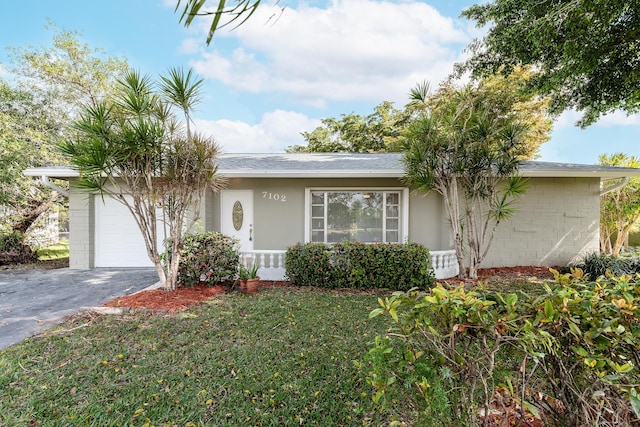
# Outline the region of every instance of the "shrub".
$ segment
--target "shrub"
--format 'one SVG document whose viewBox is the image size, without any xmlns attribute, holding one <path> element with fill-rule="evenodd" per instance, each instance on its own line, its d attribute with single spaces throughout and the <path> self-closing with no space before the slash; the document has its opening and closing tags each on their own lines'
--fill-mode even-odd
<svg viewBox="0 0 640 427">
<path fill-rule="evenodd" d="M 616 276 L 627 275 L 631 275 L 640 271 L 640 259 L 635 256 L 626 256 L 622 255 L 614 256 L 605 254 L 601 254 L 594 252 L 584 257 L 581 263 L 577 264 L 576 267 L 581 269 L 591 280 L 595 280 L 601 276 L 606 276 L 608 272 Z"/>
<path fill-rule="evenodd" d="M 493 409 L 504 410 L 506 402 L 511 401 L 513 406 L 528 410 L 532 416 L 545 418 L 550 425 L 635 425 L 640 407 L 638 362 L 640 358 L 640 287 L 630 284 L 628 276 L 585 282 L 581 270 L 577 269 L 567 274 L 555 273 L 557 286 L 546 286 L 544 295 L 535 298 L 513 294 L 505 296 L 478 288 L 467 291 L 461 287 L 447 289 L 440 285 L 427 292 L 395 292 L 391 298 L 379 299 L 380 306 L 370 316 L 387 315 L 395 330 L 389 336 L 400 340 L 401 345 L 377 338 L 363 365 L 367 374 L 367 380 L 375 389 L 374 400 L 383 401 L 396 398 L 400 388 L 416 409 L 416 416 L 426 420 L 435 415 L 442 419 L 428 421 L 434 425 L 488 425 L 488 418 L 479 416 Z M 432 386 L 445 384 L 448 406 L 441 403 L 434 407 Z M 449 407 L 450 414 L 434 409 Z M 440 373 L 434 380 L 433 369 Z"/>
<path fill-rule="evenodd" d="M 317 243 L 297 244 L 289 248 L 285 256 L 285 266 L 288 279 L 295 284 L 305 286 L 315 286 L 329 288 L 388 288 L 394 290 L 407 290 L 415 287 L 422 288 L 429 288 L 434 282 L 433 272 L 429 264 L 429 252 L 424 246 L 417 244 L 368 244 L 347 241 L 331 245 Z"/>
<path fill-rule="evenodd" d="M 37 253 L 30 248 L 25 242 L 25 235 L 16 231 L 8 231 L 0 234 L 0 265 L 35 262 L 37 259 Z"/>
<path fill-rule="evenodd" d="M 238 240 L 216 232 L 190 234 L 185 237 L 178 269 L 178 284 L 187 287 L 202 283 L 210 285 L 229 281 L 234 279 L 239 265 Z"/>
</svg>

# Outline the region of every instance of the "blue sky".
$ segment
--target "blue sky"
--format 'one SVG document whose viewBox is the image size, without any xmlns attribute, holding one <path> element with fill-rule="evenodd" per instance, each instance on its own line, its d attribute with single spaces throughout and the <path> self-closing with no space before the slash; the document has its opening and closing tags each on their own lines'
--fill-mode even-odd
<svg viewBox="0 0 640 427">
<path fill-rule="evenodd" d="M 176 0 L 32 0 L 28 2 L 4 2 L 0 19 L 0 64 L 9 64 L 7 46 L 50 46 L 52 32 L 44 28 L 49 20 L 61 28 L 81 32 L 81 40 L 114 56 L 125 56 L 132 66 L 147 74 L 156 75 L 172 67 L 192 67 L 205 82 L 205 97 L 196 114 L 198 128 L 216 139 L 226 152 L 280 152 L 292 145 L 305 143 L 299 133 L 313 130 L 323 118 L 352 113 L 367 115 L 382 101 L 393 101 L 399 108 L 405 104 L 409 90 L 418 82 L 426 80 L 436 85 L 451 72 L 453 63 L 464 58 L 464 47 L 482 32 L 458 17 L 462 9 L 474 2 L 437 0 L 425 1 L 406 0 L 392 1 L 348 0 L 320 1 L 264 0 L 257 13 L 244 25 L 232 31 L 221 29 L 210 46 L 204 44 L 209 20 L 202 18 L 188 29 L 182 28 L 174 11 Z M 539 160 L 596 164 L 599 154 L 619 152 L 640 156 L 640 116 L 627 117 L 624 113 L 614 113 L 583 131 L 573 125 L 580 115 L 568 111 L 557 120 L 551 140 L 542 147 Z M 7 77 L 7 70 L 0 68 L 0 75 Z"/>
</svg>

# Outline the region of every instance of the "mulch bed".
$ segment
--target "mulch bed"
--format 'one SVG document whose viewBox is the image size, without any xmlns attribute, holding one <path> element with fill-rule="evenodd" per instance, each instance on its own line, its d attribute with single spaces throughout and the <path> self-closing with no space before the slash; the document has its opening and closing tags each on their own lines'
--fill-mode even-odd
<svg viewBox="0 0 640 427">
<path fill-rule="evenodd" d="M 149 290 L 118 298 L 103 304 L 109 307 L 123 307 L 135 309 L 148 309 L 175 312 L 209 299 L 214 296 L 231 291 L 231 285 L 219 285 L 210 287 L 205 285 L 199 285 L 192 287 L 181 287 L 174 291 L 168 291 L 161 289 Z M 549 271 L 549 267 L 540 267 L 520 266 L 518 267 L 497 268 L 479 269 L 479 280 L 508 280 L 534 276 L 545 279 L 554 277 Z M 275 286 L 291 286 L 289 282 L 281 281 L 260 281 L 260 287 Z M 455 283 L 456 279 L 450 279 L 449 283 Z"/>
<path fill-rule="evenodd" d="M 173 291 L 167 291 L 163 289 L 158 289 L 142 291 L 126 296 L 117 298 L 106 303 L 104 305 L 108 307 L 122 307 L 136 309 L 142 308 L 172 312 L 182 310 L 206 300 L 214 296 L 230 291 L 231 287 L 228 285 L 217 285 L 213 286 L 201 285 L 197 285 L 192 287 L 180 287 Z M 288 286 L 289 282 L 273 281 L 260 281 L 260 287 L 273 286 Z"/>
</svg>

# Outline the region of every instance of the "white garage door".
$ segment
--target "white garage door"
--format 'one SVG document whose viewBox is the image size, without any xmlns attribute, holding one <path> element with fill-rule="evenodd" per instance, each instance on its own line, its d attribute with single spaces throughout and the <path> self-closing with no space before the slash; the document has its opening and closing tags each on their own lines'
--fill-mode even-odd
<svg viewBox="0 0 640 427">
<path fill-rule="evenodd" d="M 126 207 L 111 197 L 95 196 L 95 267 L 149 267 L 153 266 L 147 254 L 142 235 L 133 217 Z"/>
</svg>

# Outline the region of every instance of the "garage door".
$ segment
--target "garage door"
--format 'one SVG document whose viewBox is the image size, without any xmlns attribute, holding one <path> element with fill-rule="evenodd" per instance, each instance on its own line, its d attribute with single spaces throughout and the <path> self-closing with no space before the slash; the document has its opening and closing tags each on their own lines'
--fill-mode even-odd
<svg viewBox="0 0 640 427">
<path fill-rule="evenodd" d="M 153 265 L 149 259 L 146 251 L 142 235 L 133 217 L 126 207 L 111 197 L 95 196 L 95 267 L 152 267 Z"/>
</svg>

